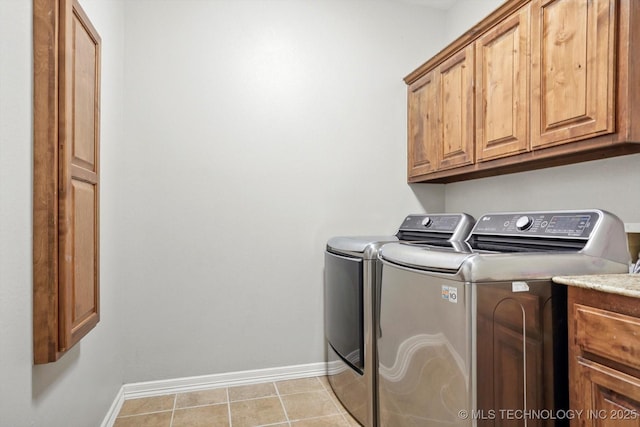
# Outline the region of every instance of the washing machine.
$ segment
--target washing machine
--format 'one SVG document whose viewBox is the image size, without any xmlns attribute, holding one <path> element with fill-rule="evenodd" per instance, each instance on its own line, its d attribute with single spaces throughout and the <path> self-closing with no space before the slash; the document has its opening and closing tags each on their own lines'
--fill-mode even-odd
<svg viewBox="0 0 640 427">
<path fill-rule="evenodd" d="M 568 374 L 566 286 L 552 283 L 552 277 L 558 275 L 627 273 L 630 260 L 623 223 L 611 213 L 600 210 L 492 213 L 479 217 L 464 247 L 442 249 L 431 245 L 398 242 L 384 245 L 378 253 L 381 262 L 379 314 L 379 329 L 377 338 L 379 422 L 381 427 L 405 427 L 525 425 L 568 425 L 569 421 L 562 410 L 568 408 Z"/>
<path fill-rule="evenodd" d="M 378 251 L 385 243 L 404 241 L 423 241 L 442 248 L 463 244 L 475 222 L 468 214 L 420 214 L 406 216 L 397 233 L 390 236 L 334 237 L 327 242 L 325 254 L 325 328 L 327 359 L 327 378 L 334 392 L 346 409 L 365 427 L 376 427 L 376 386 L 375 382 L 377 363 L 375 355 L 377 322 L 374 315 L 377 302 L 377 283 L 380 266 L 378 259 Z"/>
</svg>

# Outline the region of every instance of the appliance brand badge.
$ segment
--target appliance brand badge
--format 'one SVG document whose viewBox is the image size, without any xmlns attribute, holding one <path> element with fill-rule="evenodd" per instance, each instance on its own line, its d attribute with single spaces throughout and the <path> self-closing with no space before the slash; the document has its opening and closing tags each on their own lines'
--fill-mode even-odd
<svg viewBox="0 0 640 427">
<path fill-rule="evenodd" d="M 457 293 L 457 288 L 452 286 L 448 286 L 442 285 L 441 290 L 441 296 L 443 300 L 447 300 L 451 303 L 456 303 L 458 302 Z"/>
</svg>

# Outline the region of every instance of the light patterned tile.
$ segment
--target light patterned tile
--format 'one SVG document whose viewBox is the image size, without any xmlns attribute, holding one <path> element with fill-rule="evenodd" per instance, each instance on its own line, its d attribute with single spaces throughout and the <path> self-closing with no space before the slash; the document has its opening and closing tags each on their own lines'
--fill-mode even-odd
<svg viewBox="0 0 640 427">
<path fill-rule="evenodd" d="M 326 390 L 331 390 L 331 386 L 327 377 L 325 376 L 319 376 L 321 377 L 317 377 L 317 378 L 323 385 Z"/>
<path fill-rule="evenodd" d="M 339 411 L 336 407 L 326 391 L 318 391 L 285 395 L 281 397 L 284 406 L 288 417 L 290 421 L 299 420 L 306 418 L 318 417 L 332 415 L 338 415 Z"/>
<path fill-rule="evenodd" d="M 317 377 L 311 377 L 309 378 L 304 378 L 291 380 L 279 381 L 275 383 L 279 394 L 282 395 L 307 392 L 325 390 L 322 384 Z"/>
<path fill-rule="evenodd" d="M 175 399 L 175 395 L 166 395 L 160 396 L 126 400 L 123 405 L 118 416 L 134 415 L 141 414 L 171 410 L 173 410 Z"/>
<path fill-rule="evenodd" d="M 292 427 L 349 427 L 349 425 L 341 415 L 332 415 L 330 416 L 322 417 L 306 419 L 295 421 L 291 423 Z"/>
<path fill-rule="evenodd" d="M 229 389 L 229 397 L 230 401 L 235 401 L 276 396 L 277 394 L 274 383 L 270 382 L 269 383 L 265 383 L 241 386 L 231 387 Z"/>
<path fill-rule="evenodd" d="M 173 422 L 171 427 L 229 427 L 229 413 L 228 404 L 217 404 L 219 405 L 202 406 L 193 408 L 177 409 L 174 412 Z"/>
<path fill-rule="evenodd" d="M 218 389 L 204 390 L 195 392 L 181 393 L 176 396 L 176 408 L 183 408 L 207 405 L 218 404 L 227 402 L 227 388 L 220 388 Z"/>
<path fill-rule="evenodd" d="M 170 427 L 171 423 L 172 411 L 167 411 L 165 412 L 159 412 L 150 414 L 130 416 L 116 419 L 113 427 Z"/>
<path fill-rule="evenodd" d="M 300 379 L 272 382 L 243 386 L 208 390 L 147 398 L 126 400 L 113 427 L 198 427 L 203 426 L 226 427 L 252 427 L 266 425 L 273 427 L 356 427 L 360 426 L 344 409 L 334 394 L 326 377 L 312 377 Z"/>
<path fill-rule="evenodd" d="M 267 398 L 239 401 L 230 403 L 231 423 L 233 427 L 251 427 L 268 424 L 282 423 L 288 421 L 279 398 L 277 397 L 269 397 Z"/>
</svg>

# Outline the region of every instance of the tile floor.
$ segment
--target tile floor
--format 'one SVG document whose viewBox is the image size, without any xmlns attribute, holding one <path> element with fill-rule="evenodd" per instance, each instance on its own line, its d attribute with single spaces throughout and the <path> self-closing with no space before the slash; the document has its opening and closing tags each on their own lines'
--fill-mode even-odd
<svg viewBox="0 0 640 427">
<path fill-rule="evenodd" d="M 360 425 L 347 413 L 333 393 L 326 377 L 307 378 L 224 388 L 135 399 L 125 401 L 113 427 L 198 427 L 202 426 L 221 427 L 254 427 L 258 426 L 307 427 L 359 427 Z"/>
</svg>

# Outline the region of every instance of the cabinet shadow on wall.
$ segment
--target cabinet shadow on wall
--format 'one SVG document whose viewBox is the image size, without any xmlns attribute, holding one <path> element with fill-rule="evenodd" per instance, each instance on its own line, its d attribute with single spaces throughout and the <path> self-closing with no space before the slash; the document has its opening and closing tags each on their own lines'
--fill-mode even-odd
<svg viewBox="0 0 640 427">
<path fill-rule="evenodd" d="M 445 184 L 428 184 L 422 183 L 420 184 L 408 184 L 411 190 L 420 204 L 427 213 L 437 213 L 445 211 Z"/>
<path fill-rule="evenodd" d="M 68 352 L 55 363 L 36 365 L 32 365 L 32 396 L 34 403 L 47 395 L 54 385 L 57 383 L 77 365 L 79 361 L 81 349 L 81 343 L 70 349 Z"/>
</svg>

